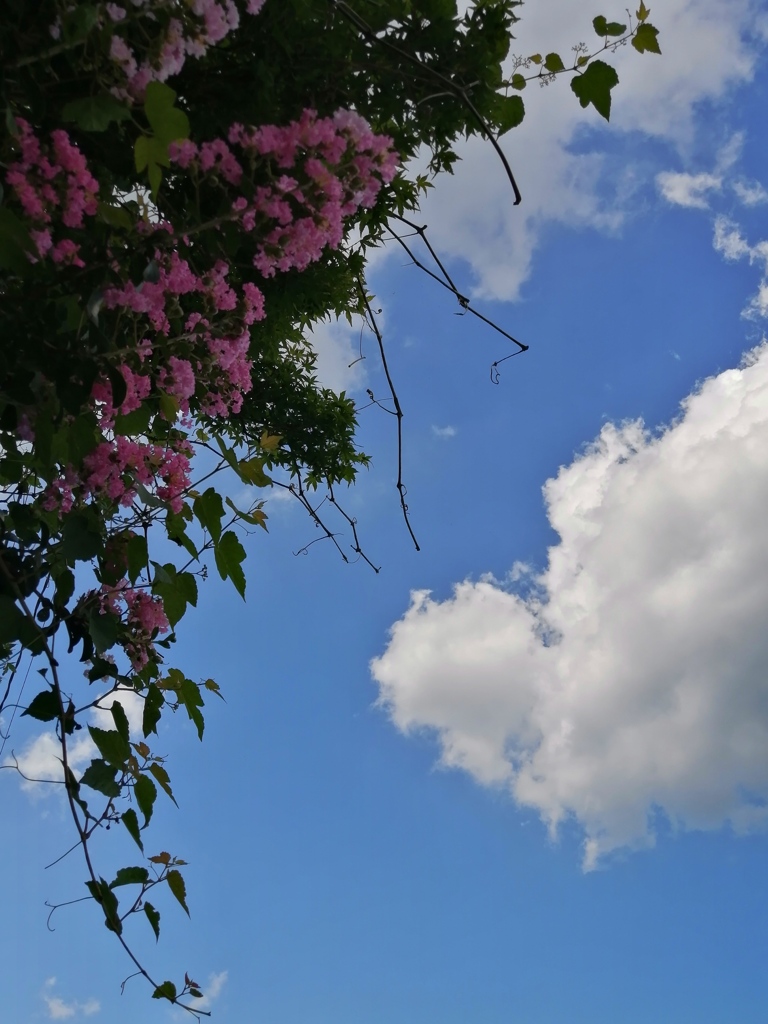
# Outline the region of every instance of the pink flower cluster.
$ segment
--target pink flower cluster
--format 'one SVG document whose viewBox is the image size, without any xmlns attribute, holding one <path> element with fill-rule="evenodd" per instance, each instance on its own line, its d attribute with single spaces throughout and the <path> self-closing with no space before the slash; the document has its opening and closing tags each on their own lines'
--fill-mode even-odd
<svg viewBox="0 0 768 1024">
<path fill-rule="evenodd" d="M 129 632 L 129 637 L 121 642 L 135 671 L 140 671 L 147 663 L 150 657 L 156 654 L 153 641 L 157 635 L 169 632 L 170 626 L 161 598 L 149 594 L 146 590 L 132 587 L 123 579 L 113 586 L 102 586 L 97 595 L 102 611 L 108 611 L 122 619 L 125 613 L 125 622 Z"/>
<path fill-rule="evenodd" d="M 190 464 L 191 448 L 186 441 L 176 441 L 173 447 L 137 442 L 120 435 L 110 440 L 105 440 L 86 456 L 81 469 L 68 465 L 62 477 L 54 480 L 42 494 L 42 508 L 64 515 L 72 508 L 75 498 L 102 497 L 123 506 L 130 506 L 136 497 L 138 484 L 150 489 L 176 513 L 181 510 L 183 492 L 190 486 Z"/>
<path fill-rule="evenodd" d="M 94 216 L 98 208 L 98 183 L 88 169 L 86 160 L 64 130 L 58 129 L 51 133 L 50 147 L 43 146 L 26 120 L 17 118 L 20 159 L 10 165 L 6 175 L 6 182 L 13 190 L 25 214 L 35 227 L 30 232 L 40 258 L 50 256 L 54 263 L 85 266 L 79 255 L 79 246 L 73 239 L 65 237 L 55 242 L 51 230 L 54 219 L 59 220 L 67 229 L 83 228 L 85 215 Z"/>
<path fill-rule="evenodd" d="M 110 46 L 110 58 L 125 76 L 126 84 L 117 86 L 112 91 L 122 99 L 141 100 L 150 81 L 163 82 L 181 71 L 187 57 L 202 58 L 209 48 L 220 42 L 240 25 L 240 14 L 233 0 L 188 0 L 184 6 L 178 4 L 176 17 L 172 17 L 163 31 L 163 35 L 154 40 L 150 55 L 140 62 L 134 50 L 122 35 L 113 34 Z M 125 8 L 110 2 L 105 8 L 113 24 L 123 23 L 126 15 Z M 246 13 L 257 15 L 266 0 L 247 0 Z M 145 7 L 149 18 L 154 18 L 152 0 L 132 0 L 133 7 Z"/>
<path fill-rule="evenodd" d="M 277 271 L 302 270 L 321 257 L 326 246 L 337 247 L 344 236 L 344 220 L 362 207 L 372 206 L 383 184 L 392 181 L 400 161 L 389 137 L 374 134 L 367 122 L 355 112 L 340 110 L 331 118 L 320 118 L 314 110 L 305 110 L 300 119 L 285 126 L 269 125 L 248 129 L 237 123 L 230 128 L 227 142 L 220 139 L 198 145 L 189 140 L 170 145 L 171 162 L 198 175 L 236 187 L 242 183 L 245 165 L 253 169 L 265 162 L 275 170 L 269 185 L 254 185 L 250 201 L 241 195 L 232 202 L 232 216 L 248 234 L 259 230 L 253 264 L 267 278 Z"/>
<path fill-rule="evenodd" d="M 251 388 L 248 327 L 265 316 L 263 295 L 255 284 L 246 281 L 239 296 L 227 280 L 230 269 L 225 261 L 219 260 L 204 274 L 198 275 L 176 251 L 167 254 L 157 251 L 154 256 L 158 267 L 157 280 L 136 286 L 132 282 L 105 291 L 104 304 L 107 309 L 119 308 L 147 318 L 156 333 L 167 336 L 171 333 L 170 306 L 176 316 L 183 315 L 183 333 L 171 340 L 175 353 L 163 355 L 159 365 L 153 366 L 151 342 L 146 341 L 143 353 L 149 364 L 140 376 L 121 366 L 129 390 L 119 412 L 128 412 L 150 392 L 153 374 L 157 388 L 174 397 L 181 412 L 190 414 L 190 402 L 196 394 L 199 408 L 204 414 L 225 417 L 240 411 L 244 394 Z M 100 381 L 93 394 L 101 406 L 102 422 L 114 423 L 111 386 L 108 381 Z M 184 299 L 192 306 L 184 314 Z"/>
</svg>

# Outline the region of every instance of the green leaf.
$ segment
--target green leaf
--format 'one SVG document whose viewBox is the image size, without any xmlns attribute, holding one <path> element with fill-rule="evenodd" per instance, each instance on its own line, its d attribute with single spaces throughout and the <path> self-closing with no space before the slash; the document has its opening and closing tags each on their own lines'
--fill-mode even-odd
<svg viewBox="0 0 768 1024">
<path fill-rule="evenodd" d="M 193 509 L 195 515 L 203 528 L 208 530 L 214 543 L 218 542 L 221 535 L 221 520 L 224 514 L 224 509 L 221 497 L 211 486 L 201 495 L 194 500 Z"/>
<path fill-rule="evenodd" d="M 24 614 L 10 595 L 0 593 L 0 644 L 4 645 L 21 639 L 26 622 Z"/>
<path fill-rule="evenodd" d="M 56 576 L 56 588 L 54 598 L 54 605 L 58 608 L 65 608 L 74 591 L 75 583 L 74 575 L 70 570 L 66 568 Z"/>
<path fill-rule="evenodd" d="M 171 789 L 169 776 L 164 767 L 156 762 L 149 765 L 148 770 L 175 804 L 177 803 Z"/>
<path fill-rule="evenodd" d="M 143 844 L 141 838 L 137 815 L 133 808 L 130 808 L 123 813 L 121 819 L 129 833 L 143 853 Z"/>
<path fill-rule="evenodd" d="M 125 415 L 118 415 L 115 420 L 114 433 L 124 436 L 133 436 L 145 434 L 148 429 L 152 414 L 152 410 L 147 403 L 143 403 L 140 407 Z"/>
<path fill-rule="evenodd" d="M 245 577 L 242 567 L 242 563 L 245 559 L 246 553 L 237 537 L 232 531 L 228 531 L 221 538 L 214 550 L 216 564 L 222 579 L 230 578 L 241 597 L 244 598 L 246 583 Z"/>
<path fill-rule="evenodd" d="M 174 90 L 164 83 L 155 81 L 149 83 L 146 90 L 144 108 L 148 120 L 157 138 L 163 141 L 167 146 L 169 142 L 188 138 L 190 130 L 189 119 L 184 112 L 174 107 L 176 96 Z"/>
<path fill-rule="evenodd" d="M 114 723 L 117 730 L 120 735 L 124 740 L 129 741 L 129 723 L 124 709 L 119 701 L 114 700 L 110 708 Z"/>
<path fill-rule="evenodd" d="M 91 726 L 87 726 L 92 739 L 105 761 L 118 768 L 122 768 L 130 755 L 130 747 L 128 742 L 118 731 L 105 730 Z"/>
<path fill-rule="evenodd" d="M 146 868 L 139 866 L 123 867 L 117 871 L 116 876 L 110 886 L 113 889 L 120 886 L 132 884 L 146 884 L 149 880 L 149 873 Z"/>
<path fill-rule="evenodd" d="M 269 486 L 273 481 L 265 474 L 263 468 L 266 461 L 262 459 L 255 458 L 248 460 L 242 460 L 236 464 L 236 470 L 241 479 L 246 483 L 253 486 L 264 487 Z M 499 104 L 499 110 L 507 99 L 513 100 L 515 99 L 522 103 L 519 97 L 508 97 L 497 96 L 494 101 L 494 105 Z"/>
<path fill-rule="evenodd" d="M 523 121 L 525 114 L 524 102 L 519 95 L 505 96 L 497 95 L 494 100 L 493 113 L 493 118 L 498 130 L 498 136 L 501 136 L 518 125 Z"/>
<path fill-rule="evenodd" d="M 126 554 L 128 573 L 131 583 L 135 583 L 138 578 L 146 567 L 148 563 L 148 556 L 147 541 L 145 535 L 137 534 L 129 538 L 126 547 Z"/>
<path fill-rule="evenodd" d="M 160 914 L 151 903 L 145 902 L 143 907 L 144 911 L 156 937 L 156 941 L 159 940 L 159 932 Z"/>
<path fill-rule="evenodd" d="M 122 924 L 118 910 L 118 900 L 114 893 L 105 880 L 102 877 L 98 883 L 92 880 L 85 882 L 95 901 L 100 904 L 105 916 L 105 924 L 108 929 L 119 935 L 122 933 Z"/>
<path fill-rule="evenodd" d="M 19 218 L 11 211 L 4 207 L 0 207 L 0 267 L 15 273 L 21 274 L 32 266 L 26 254 L 35 252 L 35 247 L 27 229 Z"/>
<path fill-rule="evenodd" d="M 220 685 L 213 680 L 209 678 L 204 683 L 205 688 L 220 697 L 223 701 L 224 699 L 220 691 Z"/>
<path fill-rule="evenodd" d="M 88 616 L 88 630 L 92 639 L 97 653 L 102 654 L 113 646 L 117 642 L 119 621 L 115 615 L 108 611 L 101 613 L 93 609 Z"/>
<path fill-rule="evenodd" d="M 199 686 L 190 679 L 185 678 L 181 685 L 179 693 L 180 698 L 186 709 L 190 719 L 193 721 L 197 729 L 199 739 L 202 740 L 204 728 L 204 719 L 199 709 L 204 705 Z"/>
<path fill-rule="evenodd" d="M 648 23 L 644 23 L 638 26 L 636 33 L 632 40 L 633 47 L 640 53 L 647 52 L 661 54 L 661 52 L 658 41 L 658 30 Z"/>
<path fill-rule="evenodd" d="M 120 788 L 116 781 L 117 768 L 107 765 L 105 761 L 100 759 L 93 759 L 81 778 L 81 783 L 111 798 L 120 796 Z"/>
<path fill-rule="evenodd" d="M 640 6 L 636 13 L 636 17 L 640 22 L 644 22 L 648 18 L 650 11 L 645 5 L 643 0 L 641 0 Z"/>
<path fill-rule="evenodd" d="M 608 22 L 603 16 L 599 16 L 593 19 L 593 26 L 597 36 L 604 37 L 610 36 L 615 37 L 623 35 L 627 29 L 626 25 L 615 22 Z"/>
<path fill-rule="evenodd" d="M 510 83 L 513 89 L 522 90 L 527 86 L 527 82 L 524 76 L 518 73 L 517 73 L 512 76 Z"/>
<path fill-rule="evenodd" d="M 152 588 L 154 593 L 162 598 L 165 611 L 171 626 L 175 626 L 185 613 L 188 603 L 196 606 L 198 594 L 196 579 L 191 573 L 178 573 L 175 567 L 171 562 L 161 567 L 156 566 L 155 581 Z"/>
<path fill-rule="evenodd" d="M 52 721 L 60 716 L 60 704 L 57 692 L 53 688 L 37 694 L 23 713 L 21 717 L 28 716 L 43 722 Z"/>
<path fill-rule="evenodd" d="M 127 210 L 121 207 L 113 206 L 107 203 L 99 202 L 98 207 L 98 214 L 102 221 L 115 228 L 122 228 L 128 230 L 132 229 L 134 222 Z"/>
<path fill-rule="evenodd" d="M 67 562 L 87 561 L 102 553 L 104 549 L 104 542 L 99 526 L 99 522 L 95 512 L 71 512 L 65 519 L 62 529 L 61 551 Z"/>
<path fill-rule="evenodd" d="M 571 82 L 571 88 L 578 98 L 582 107 L 586 108 L 591 103 L 595 108 L 607 121 L 610 117 L 611 99 L 611 91 L 620 81 L 614 68 L 600 60 L 596 60 L 590 64 L 583 73 L 574 77 Z"/>
<path fill-rule="evenodd" d="M 189 917 L 189 911 L 186 902 L 186 890 L 184 880 L 180 872 L 176 869 L 170 869 L 166 877 L 169 887 L 171 891 Z"/>
<path fill-rule="evenodd" d="M 155 683 L 150 683 L 146 693 L 145 700 L 142 725 L 144 736 L 148 737 L 152 732 L 157 733 L 156 727 L 161 715 L 161 710 L 164 704 L 164 696 Z"/>
<path fill-rule="evenodd" d="M 157 796 L 157 789 L 151 779 L 146 775 L 140 774 L 137 779 L 134 788 L 134 795 L 145 820 L 142 829 L 146 828 L 150 821 L 152 816 L 154 804 Z"/>
<path fill-rule="evenodd" d="M 172 1002 L 176 1001 L 177 994 L 175 985 L 170 981 L 165 981 L 154 990 L 152 998 L 156 999 L 165 998 Z M 152 923 L 152 918 L 150 918 L 150 923 Z"/>
<path fill-rule="evenodd" d="M 268 517 L 261 509 L 260 505 L 251 512 L 245 512 L 239 509 L 229 497 L 225 497 L 226 505 L 231 508 L 241 520 L 252 525 L 256 525 L 268 532 L 265 521 Z"/>
<path fill-rule="evenodd" d="M 559 54 L 553 52 L 546 55 L 544 62 L 544 68 L 551 73 L 556 73 L 565 70 L 564 64 Z"/>
<path fill-rule="evenodd" d="M 70 122 L 75 122 L 82 130 L 100 132 L 106 130 L 112 122 L 119 122 L 130 119 L 131 115 L 129 110 L 109 94 L 102 94 L 68 102 L 62 110 L 62 120 Z"/>
</svg>

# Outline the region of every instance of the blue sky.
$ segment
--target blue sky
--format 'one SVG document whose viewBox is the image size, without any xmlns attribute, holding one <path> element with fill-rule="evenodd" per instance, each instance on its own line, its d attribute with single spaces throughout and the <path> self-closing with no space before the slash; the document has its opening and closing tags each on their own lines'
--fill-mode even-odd
<svg viewBox="0 0 768 1024">
<path fill-rule="evenodd" d="M 136 932 L 151 967 L 167 978 L 188 971 L 209 992 L 216 1021 L 274 1024 L 510 1024 L 756 1024 L 765 1020 L 764 962 L 768 943 L 765 812 L 768 795 L 768 718 L 765 682 L 768 547 L 763 513 L 768 497 L 768 355 L 743 356 L 761 343 L 768 304 L 768 185 L 766 14 L 745 0 L 670 0 L 653 11 L 665 56 L 617 55 L 621 80 L 609 129 L 577 106 L 565 83 L 526 93 L 530 120 L 506 142 L 525 202 L 514 209 L 489 150 L 471 146 L 455 179 L 440 183 L 424 209 L 432 236 L 479 307 L 532 347 L 490 383 L 489 364 L 509 351 L 501 337 L 456 310 L 445 293 L 394 253 L 378 261 L 372 274 L 391 366 L 405 413 L 405 480 L 421 553 L 411 548 L 396 505 L 394 420 L 374 407 L 361 413 L 361 439 L 375 463 L 345 500 L 368 554 L 383 571 L 344 565 L 328 542 L 293 555 L 317 534 L 298 506 L 270 500 L 270 534 L 249 538 L 247 604 L 213 577 L 180 632 L 178 661 L 191 675 L 217 678 L 228 703 L 210 703 L 204 744 L 183 721 L 161 735 L 180 806 L 156 812 L 155 843 L 185 858 L 192 920 L 166 902 L 157 951 L 141 921 Z M 87 903 L 57 910 L 47 931 L 45 904 L 79 897 L 85 872 L 74 856 L 44 871 L 68 845 L 63 805 L 1 773 L 7 825 L 0 834 L 3 893 L 3 1022 L 178 1020 L 134 979 L 119 993 L 129 967 Z M 366 360 L 349 372 L 358 334 L 336 327 L 317 333 L 327 382 L 385 395 L 372 337 L 364 337 Z M 518 52 L 569 46 L 588 35 L 584 5 L 558 0 L 543 10 L 525 5 Z M 35 730 L 14 723 L 13 747 L 29 756 Z M 131 851 L 103 843 L 107 863 Z"/>
</svg>

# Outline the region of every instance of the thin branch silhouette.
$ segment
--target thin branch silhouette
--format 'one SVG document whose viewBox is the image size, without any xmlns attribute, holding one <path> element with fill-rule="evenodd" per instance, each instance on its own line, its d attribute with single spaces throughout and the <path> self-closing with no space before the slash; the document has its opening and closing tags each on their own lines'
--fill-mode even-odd
<svg viewBox="0 0 768 1024">
<path fill-rule="evenodd" d="M 410 522 L 408 505 L 405 499 L 407 492 L 402 476 L 402 426 L 403 412 L 388 366 L 384 347 L 383 338 L 367 295 L 364 282 L 358 277 L 358 286 L 362 302 L 364 306 L 369 324 L 376 337 L 383 367 L 395 409 L 395 415 L 397 419 L 397 446 L 398 452 L 397 459 L 398 473 L 396 486 L 399 494 L 401 507 L 405 523 L 416 550 L 421 551 L 420 547 Z"/>
<path fill-rule="evenodd" d="M 358 28 L 362 35 L 372 43 L 384 47 L 408 62 L 418 67 L 444 86 L 451 93 L 465 105 L 493 147 L 502 164 L 515 196 L 514 205 L 519 205 L 523 200 L 510 165 L 493 132 L 472 101 L 465 87 L 458 85 L 445 75 L 427 65 L 417 57 L 400 48 L 385 37 L 379 36 L 365 20 L 342 0 L 329 0 L 330 4 L 344 17 Z"/>
</svg>

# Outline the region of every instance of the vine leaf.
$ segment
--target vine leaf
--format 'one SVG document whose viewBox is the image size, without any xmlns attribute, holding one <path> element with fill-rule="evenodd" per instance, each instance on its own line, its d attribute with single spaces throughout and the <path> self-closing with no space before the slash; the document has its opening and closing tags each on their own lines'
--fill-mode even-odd
<svg viewBox="0 0 768 1024">
<path fill-rule="evenodd" d="M 172 1002 L 175 1002 L 177 997 L 177 993 L 175 985 L 170 981 L 165 981 L 156 988 L 153 994 L 152 998 L 157 999 L 165 998 Z M 151 918 L 149 923 L 152 923 Z"/>
<path fill-rule="evenodd" d="M 632 45 L 639 53 L 648 52 L 661 55 L 661 50 L 658 41 L 658 30 L 647 22 L 639 25 L 636 33 L 632 41 Z"/>
<path fill-rule="evenodd" d="M 221 538 L 214 551 L 216 564 L 222 579 L 230 578 L 241 597 L 245 597 L 246 580 L 242 567 L 242 563 L 245 559 L 246 553 L 237 537 L 232 531 L 228 531 Z"/>
<path fill-rule="evenodd" d="M 50 689 L 39 693 L 35 696 L 27 708 L 22 714 L 22 717 L 29 716 L 37 720 L 45 722 L 51 721 L 59 717 L 60 711 L 59 699 L 54 689 Z"/>
<path fill-rule="evenodd" d="M 574 77 L 571 82 L 571 88 L 578 98 L 582 107 L 585 108 L 591 103 L 595 108 L 607 121 L 610 117 L 611 101 L 611 91 L 619 82 L 618 75 L 614 68 L 602 61 L 594 60 L 583 73 Z"/>
<path fill-rule="evenodd" d="M 601 37 L 612 36 L 614 37 L 623 35 L 627 29 L 626 25 L 616 22 L 607 22 L 605 16 L 597 16 L 593 21 L 593 26 L 597 35 Z"/>
<path fill-rule="evenodd" d="M 177 869 L 170 869 L 166 877 L 169 887 L 171 891 L 189 917 L 189 911 L 186 901 L 186 889 L 183 877 Z"/>
<path fill-rule="evenodd" d="M 149 874 L 146 868 L 140 866 L 122 867 L 117 871 L 115 879 L 110 884 L 110 888 L 114 889 L 119 886 L 131 884 L 146 884 L 149 880 Z"/>
<path fill-rule="evenodd" d="M 140 830 L 136 813 L 133 808 L 130 808 L 123 813 L 121 819 L 129 833 L 143 853 L 143 845 L 140 834 Z"/>
<path fill-rule="evenodd" d="M 145 901 L 143 909 L 156 937 L 156 941 L 159 940 L 159 932 L 160 914 L 151 903 Z"/>
<path fill-rule="evenodd" d="M 110 798 L 119 797 L 121 790 L 116 780 L 117 768 L 109 765 L 102 759 L 93 759 L 81 778 L 81 783 Z"/>
<path fill-rule="evenodd" d="M 101 94 L 67 102 L 62 111 L 62 120 L 69 122 L 75 122 L 82 130 L 97 132 L 105 131 L 112 122 L 119 122 L 130 119 L 131 115 L 129 110 L 109 94 Z"/>
<path fill-rule="evenodd" d="M 171 788 L 169 776 L 164 767 L 157 762 L 153 762 L 149 767 L 149 771 L 167 794 L 175 804 L 177 803 Z"/>
<path fill-rule="evenodd" d="M 150 821 L 152 816 L 154 804 L 157 796 L 157 789 L 152 780 L 146 775 L 140 774 L 137 779 L 134 788 L 134 795 L 145 820 L 142 829 L 146 828 Z"/>
<path fill-rule="evenodd" d="M 122 767 L 130 755 L 130 747 L 128 741 L 118 732 L 114 730 L 105 730 L 91 726 L 87 726 L 92 739 L 105 761 L 118 768 Z"/>
<path fill-rule="evenodd" d="M 105 917 L 105 924 L 108 929 L 119 935 L 122 933 L 122 923 L 118 911 L 118 899 L 106 881 L 102 877 L 98 882 L 91 880 L 87 881 L 86 885 L 94 899 L 102 907 Z"/>
<path fill-rule="evenodd" d="M 161 715 L 161 709 L 164 703 L 164 696 L 155 683 L 150 683 L 146 694 L 143 715 L 143 720 L 142 725 L 144 736 L 147 737 L 152 732 L 157 733 L 156 727 Z"/>
</svg>

